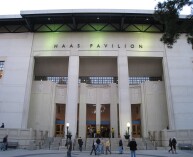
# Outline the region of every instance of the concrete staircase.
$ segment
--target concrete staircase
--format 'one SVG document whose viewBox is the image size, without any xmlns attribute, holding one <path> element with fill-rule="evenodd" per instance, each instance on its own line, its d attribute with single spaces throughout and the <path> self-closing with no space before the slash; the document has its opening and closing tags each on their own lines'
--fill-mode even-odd
<svg viewBox="0 0 193 157">
<path fill-rule="evenodd" d="M 136 138 L 137 145 L 137 149 L 140 150 L 155 150 L 155 147 L 154 147 L 152 142 L 148 139 Z M 50 146 L 50 149 L 54 149 L 65 150 L 67 149 L 65 145 L 67 139 L 63 138 L 64 139 L 56 137 L 53 139 L 53 141 Z M 82 150 L 85 151 L 91 151 L 92 149 L 93 140 L 96 141 L 96 138 L 85 138 L 87 139 L 83 139 L 83 145 Z M 112 151 L 118 151 L 119 143 L 120 138 L 110 138 L 111 148 Z M 73 142 L 73 150 L 79 151 L 78 140 L 79 139 L 75 139 Z M 128 144 L 128 140 L 124 139 L 122 139 L 123 143 L 124 151 L 127 150 L 125 151 L 129 150 Z M 105 142 L 109 139 L 107 138 L 100 138 L 101 142 L 103 140 Z M 104 149 L 105 151 L 105 148 Z"/>
<path fill-rule="evenodd" d="M 59 150 L 67 150 L 67 147 L 65 146 L 66 142 L 66 138 L 62 138 L 61 141 L 59 148 Z"/>
<path fill-rule="evenodd" d="M 61 146 L 62 137 L 54 137 L 54 139 L 50 146 L 50 150 L 59 150 L 60 144 Z"/>
<path fill-rule="evenodd" d="M 52 150 L 58 150 L 60 146 L 62 141 L 62 137 L 56 137 L 52 138 L 47 138 L 44 142 L 41 147 L 41 149 Z"/>
<path fill-rule="evenodd" d="M 146 146 L 142 138 L 135 138 L 137 145 L 137 149 L 140 150 L 145 150 L 146 148 Z M 124 149 L 125 150 L 129 150 L 130 148 L 128 146 L 129 140 L 124 139 L 123 141 Z"/>
<path fill-rule="evenodd" d="M 146 149 L 150 150 L 154 150 L 155 148 L 151 142 L 151 141 L 147 139 L 145 140 L 141 138 L 137 138 L 134 140 L 136 140 L 138 147 L 137 145 L 138 150 L 146 150 Z M 114 151 L 118 151 L 119 143 L 120 138 L 111 138 L 110 140 L 111 146 L 111 150 Z M 85 149 L 83 147 L 83 150 L 86 150 L 88 151 L 92 149 L 93 140 L 97 140 L 92 138 L 87 138 L 86 141 Z M 124 139 L 122 139 L 123 143 L 124 150 L 128 150 L 129 149 L 128 144 L 128 140 Z M 105 142 L 108 138 L 103 138 L 102 140 Z"/>
<path fill-rule="evenodd" d="M 155 150 L 156 148 L 152 142 L 149 140 L 151 139 L 145 138 L 144 137 L 143 141 L 145 145 L 145 149 L 148 150 Z"/>
</svg>

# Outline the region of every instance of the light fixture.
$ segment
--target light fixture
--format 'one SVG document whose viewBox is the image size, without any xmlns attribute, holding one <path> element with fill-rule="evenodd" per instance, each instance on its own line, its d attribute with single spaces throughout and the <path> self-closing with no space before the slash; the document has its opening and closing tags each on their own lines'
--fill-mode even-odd
<svg viewBox="0 0 193 157">
<path fill-rule="evenodd" d="M 68 135 L 69 123 L 66 123 L 67 131 L 67 137 Z"/>
<path fill-rule="evenodd" d="M 131 123 L 127 122 L 128 134 L 129 135 L 130 124 Z"/>
</svg>

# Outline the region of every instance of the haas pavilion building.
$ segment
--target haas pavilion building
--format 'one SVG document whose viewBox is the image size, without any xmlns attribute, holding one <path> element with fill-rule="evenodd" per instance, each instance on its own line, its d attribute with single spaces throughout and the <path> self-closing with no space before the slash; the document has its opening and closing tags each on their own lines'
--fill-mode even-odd
<svg viewBox="0 0 193 157">
<path fill-rule="evenodd" d="M 173 48 L 169 48 L 160 41 L 160 39 L 164 31 L 164 26 L 153 19 L 153 11 L 143 10 L 97 10 L 53 10 L 21 11 L 19 15 L 0 15 L 0 119 L 7 129 L 29 129 L 47 131 L 49 137 L 65 137 L 67 132 L 71 134 L 73 139 L 79 137 L 86 138 L 98 135 L 111 138 L 113 129 L 115 138 L 124 138 L 127 132 L 131 137 L 142 138 L 148 138 L 152 132 L 162 132 L 162 137 L 168 138 L 170 134 L 179 138 L 192 140 L 193 134 L 193 54 L 192 45 L 188 44 L 186 39 L 186 35 L 182 34 Z M 180 17 L 181 21 L 185 20 L 185 17 Z"/>
</svg>

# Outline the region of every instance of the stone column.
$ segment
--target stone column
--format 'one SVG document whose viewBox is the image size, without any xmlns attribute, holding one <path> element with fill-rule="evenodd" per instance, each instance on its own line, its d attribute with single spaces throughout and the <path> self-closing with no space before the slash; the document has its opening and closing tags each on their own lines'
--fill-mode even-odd
<svg viewBox="0 0 193 157">
<path fill-rule="evenodd" d="M 82 137 L 83 139 L 86 138 L 86 93 L 87 95 L 86 91 L 87 87 L 86 89 L 86 85 L 85 83 L 81 83 L 80 88 L 80 97 L 79 112 L 79 128 L 78 133 L 79 137 Z"/>
<path fill-rule="evenodd" d="M 70 130 L 72 134 L 72 138 L 75 138 L 77 127 L 77 114 L 78 96 L 78 87 L 79 69 L 79 56 L 74 55 L 69 57 L 68 75 L 67 92 L 67 96 L 66 109 L 65 126 L 65 130 L 66 128 L 66 123 L 69 123 L 69 132 Z M 66 131 L 67 133 L 67 130 Z"/>
<path fill-rule="evenodd" d="M 98 128 L 99 129 L 100 129 L 101 117 L 101 108 L 100 99 L 99 94 L 100 96 L 100 89 L 98 88 L 96 88 L 96 132 Z"/>
<path fill-rule="evenodd" d="M 111 91 L 110 95 L 111 93 L 110 98 L 111 96 L 110 112 L 110 122 L 111 126 L 110 130 L 111 132 L 111 128 L 114 128 L 114 135 L 116 139 L 118 136 L 118 119 L 117 115 L 118 117 L 117 102 L 118 102 L 117 99 L 117 84 L 114 83 L 112 84 L 111 85 L 110 93 Z"/>
<path fill-rule="evenodd" d="M 147 118 L 148 120 L 147 113 L 147 104 L 146 100 L 147 102 L 145 95 L 146 89 L 144 83 L 142 83 L 141 86 L 141 95 L 142 99 L 141 108 L 141 135 L 144 137 L 148 137 L 148 130 L 149 132 L 148 127 L 148 122 Z"/>
<path fill-rule="evenodd" d="M 169 129 L 173 130 L 176 129 L 174 115 L 173 103 L 172 99 L 171 84 L 170 85 L 169 71 L 168 67 L 167 58 L 165 57 L 163 57 L 162 64 L 163 68 L 164 78 L 166 93 L 167 106 L 168 112 L 169 125 Z"/>
<path fill-rule="evenodd" d="M 130 129 L 130 136 L 131 134 L 131 125 L 132 127 L 131 118 L 131 106 L 130 101 L 129 86 L 129 82 L 128 65 L 128 60 L 127 56 L 120 52 L 120 56 L 119 54 L 117 61 L 118 59 L 118 87 L 119 105 L 119 112 L 120 130 L 120 134 L 123 139 L 125 133 L 128 129 L 127 128 L 127 122 L 129 122 L 131 124 Z"/>
<path fill-rule="evenodd" d="M 34 66 L 34 57 L 30 57 L 29 62 L 28 73 L 27 77 L 27 81 L 25 91 L 24 105 L 23 105 L 24 107 L 23 108 L 22 119 L 21 128 L 25 129 L 27 128 L 28 118 L 29 110 L 30 102 L 31 90 L 33 78 Z"/>
</svg>

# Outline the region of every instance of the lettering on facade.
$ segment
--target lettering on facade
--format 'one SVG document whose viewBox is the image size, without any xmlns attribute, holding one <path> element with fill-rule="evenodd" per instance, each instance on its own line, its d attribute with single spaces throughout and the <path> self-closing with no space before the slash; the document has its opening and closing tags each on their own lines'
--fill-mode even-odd
<svg viewBox="0 0 193 157">
<path fill-rule="evenodd" d="M 92 43 L 88 45 L 88 48 L 93 49 L 93 48 L 95 49 L 99 49 L 103 48 L 101 49 L 108 48 L 112 49 L 115 48 L 119 48 L 117 49 L 124 48 L 124 49 L 131 48 L 137 48 L 142 49 L 143 47 L 143 45 L 141 44 L 94 44 Z M 54 47 L 55 49 L 60 48 L 65 48 L 63 49 L 67 48 L 71 48 L 69 49 L 74 48 L 81 48 L 81 45 L 79 44 L 54 44 Z"/>
</svg>

